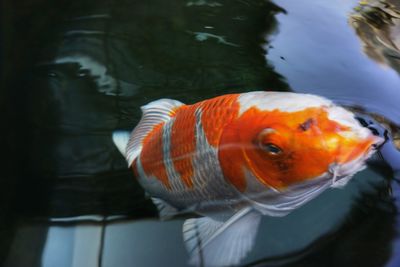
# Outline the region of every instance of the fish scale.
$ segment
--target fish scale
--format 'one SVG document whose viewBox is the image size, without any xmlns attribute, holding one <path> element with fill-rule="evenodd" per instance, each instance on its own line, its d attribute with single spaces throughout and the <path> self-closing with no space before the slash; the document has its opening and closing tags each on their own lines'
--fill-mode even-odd
<svg viewBox="0 0 400 267">
<path fill-rule="evenodd" d="M 164 160 L 165 169 L 166 169 L 169 182 L 172 191 L 177 193 L 182 192 L 184 191 L 185 187 L 180 176 L 176 171 L 173 164 L 173 160 L 170 153 L 171 149 L 170 150 L 171 142 L 171 134 L 172 126 L 175 121 L 174 117 L 170 122 L 166 123 L 163 127 L 163 143 L 162 141 L 163 146 Z"/>
<path fill-rule="evenodd" d="M 192 179 L 193 181 L 193 187 L 190 188 L 185 185 L 180 176 L 176 171 L 173 164 L 174 158 L 171 158 L 170 151 L 170 146 L 171 130 L 176 120 L 172 119 L 163 125 L 158 131 L 162 131 L 163 162 L 168 178 L 170 188 L 166 187 L 155 188 L 155 192 L 150 192 L 155 196 L 166 200 L 171 203 L 176 207 L 181 208 L 187 206 L 192 206 L 196 204 L 202 206 L 208 206 L 204 203 L 200 203 L 202 199 L 209 203 L 219 203 L 227 199 L 231 200 L 240 198 L 236 190 L 232 185 L 227 183 L 224 178 L 220 167 L 216 149 L 209 144 L 202 125 L 202 115 L 201 108 L 197 108 L 195 112 L 196 124 L 195 122 L 196 153 L 192 154 L 194 157 L 192 161 L 194 171 Z M 144 184 L 150 178 L 141 179 Z"/>
</svg>

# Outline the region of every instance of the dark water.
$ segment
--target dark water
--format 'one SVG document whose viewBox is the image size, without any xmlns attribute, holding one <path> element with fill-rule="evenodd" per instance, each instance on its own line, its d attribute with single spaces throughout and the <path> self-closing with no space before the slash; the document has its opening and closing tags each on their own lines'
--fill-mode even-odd
<svg viewBox="0 0 400 267">
<path fill-rule="evenodd" d="M 124 160 L 112 143 L 111 134 L 114 129 L 131 129 L 140 117 L 140 106 L 152 100 L 167 97 L 190 103 L 226 93 L 262 90 L 305 92 L 326 96 L 340 104 L 355 108 L 365 114 L 378 114 L 381 122 L 395 130 L 400 121 L 400 65 L 399 61 L 400 5 L 395 1 L 386 0 L 387 5 L 372 1 L 368 4 L 359 4 L 355 1 L 260 1 L 252 0 L 230 1 L 193 0 L 183 1 L 35 1 L 5 1 L 2 8 L 1 45 L 2 73 L 1 104 L 3 124 L 4 170 L 1 181 L 0 256 L 5 267 L 41 266 L 45 267 L 136 266 L 187 266 L 187 256 L 181 237 L 182 219 L 158 222 L 156 210 L 127 169 Z M 376 158 L 343 189 L 330 190 L 284 218 L 264 218 L 254 249 L 242 264 L 248 266 L 400 266 L 399 209 L 400 186 L 393 177 L 400 178 L 400 156 L 390 139 L 381 150 L 381 158 Z"/>
</svg>

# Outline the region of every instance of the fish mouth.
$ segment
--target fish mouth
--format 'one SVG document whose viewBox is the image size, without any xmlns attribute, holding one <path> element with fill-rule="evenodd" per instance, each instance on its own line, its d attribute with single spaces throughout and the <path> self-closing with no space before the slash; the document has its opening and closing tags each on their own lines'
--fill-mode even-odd
<svg viewBox="0 0 400 267">
<path fill-rule="evenodd" d="M 356 158 L 349 161 L 345 161 L 344 163 L 340 163 L 334 162 L 329 165 L 328 173 L 330 173 L 332 177 L 332 187 L 339 188 L 345 186 L 354 174 L 366 168 L 366 160 L 380 148 L 384 141 L 384 139 L 378 136 L 371 136 L 362 144 L 363 148 L 363 152 Z"/>
<path fill-rule="evenodd" d="M 343 164 L 332 163 L 329 167 L 328 173 L 330 173 L 332 182 L 331 187 L 338 188 L 345 186 L 355 173 L 356 173 L 364 169 L 365 169 L 366 165 L 365 166 L 365 161 L 367 157 L 361 157 L 357 159 L 347 163 Z"/>
</svg>

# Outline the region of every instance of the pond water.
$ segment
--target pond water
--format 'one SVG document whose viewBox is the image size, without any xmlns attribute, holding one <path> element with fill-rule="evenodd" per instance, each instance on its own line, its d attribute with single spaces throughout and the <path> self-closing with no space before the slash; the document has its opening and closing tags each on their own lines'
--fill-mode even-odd
<svg viewBox="0 0 400 267">
<path fill-rule="evenodd" d="M 1 247 L 0 259 L 6 267 L 23 267 L 188 266 L 188 256 L 182 240 L 182 227 L 185 217 L 160 222 L 156 209 L 134 178 L 110 138 L 114 129 L 132 129 L 141 117 L 140 105 L 162 98 L 173 98 L 188 104 L 223 94 L 261 90 L 288 91 L 321 95 L 358 112 L 367 120 L 375 117 L 377 132 L 383 133 L 380 123 L 391 130 L 392 136 L 369 163 L 368 168 L 359 173 L 343 189 L 331 189 L 285 217 L 263 217 L 254 247 L 240 265 L 247 266 L 400 266 L 399 209 L 400 187 L 395 178 L 400 179 L 400 155 L 397 151 L 400 120 L 400 37 L 400 6 L 395 0 L 379 1 L 295 1 L 285 0 L 265 1 L 252 0 L 118 1 L 37 1 L 5 2 L 5 7 L 13 11 L 5 17 L 2 29 L 5 65 L 1 103 L 4 108 L 3 117 L 9 127 L 4 133 L 7 156 L 2 189 Z"/>
</svg>

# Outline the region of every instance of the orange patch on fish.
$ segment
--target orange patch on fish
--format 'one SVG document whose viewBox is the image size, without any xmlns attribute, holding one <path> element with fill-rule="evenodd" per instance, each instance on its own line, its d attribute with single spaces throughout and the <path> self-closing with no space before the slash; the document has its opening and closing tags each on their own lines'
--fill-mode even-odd
<svg viewBox="0 0 400 267">
<path fill-rule="evenodd" d="M 339 132 L 349 130 L 347 127 L 329 119 L 326 110 L 322 107 L 307 108 L 303 110 L 294 112 L 286 112 L 278 110 L 262 111 L 255 107 L 251 107 L 231 123 L 226 126 L 220 142 L 219 158 L 225 177 L 241 191 L 246 190 L 246 182 L 244 174 L 244 169 L 251 171 L 261 183 L 279 190 L 295 183 L 317 177 L 325 173 L 331 163 L 335 162 L 339 153 L 337 146 L 329 146 L 329 142 L 345 143 L 349 149 L 354 149 L 359 145 L 356 139 L 347 139 L 341 136 Z M 270 153 L 262 147 L 272 144 L 282 150 L 282 153 L 276 154 Z"/>
<path fill-rule="evenodd" d="M 246 160 L 241 152 L 240 144 L 235 143 L 238 137 L 238 130 L 234 125 L 230 125 L 229 128 L 226 128 L 223 134 L 219 147 L 218 152 L 218 156 L 219 160 L 225 179 L 235 186 L 239 191 L 243 192 L 246 188 L 246 182 L 243 168 L 246 164 Z"/>
<path fill-rule="evenodd" d="M 199 153 L 196 150 L 196 112 L 198 109 L 201 113 L 201 123 L 208 142 L 212 146 L 217 147 L 221 135 L 223 130 L 222 126 L 234 117 L 236 117 L 239 109 L 239 104 L 236 102 L 238 95 L 232 94 L 204 101 L 191 105 L 183 106 L 174 111 L 176 115 L 175 115 L 171 133 L 171 149 L 170 154 L 173 161 L 174 167 L 184 183 L 188 187 L 193 187 L 193 176 L 194 172 L 193 161 L 195 153 Z"/>
<path fill-rule="evenodd" d="M 239 95 L 235 94 L 230 94 L 221 97 L 217 97 L 207 101 L 201 102 L 200 104 L 202 112 L 202 118 L 201 122 L 208 142 L 211 146 L 217 147 L 223 130 L 224 130 L 223 126 L 234 118 L 237 117 L 240 107 L 239 103 L 236 101 Z"/>
<path fill-rule="evenodd" d="M 370 149 L 371 145 L 375 144 L 376 143 L 378 138 L 374 136 L 372 136 L 361 142 L 355 142 L 354 140 L 350 140 L 345 146 L 342 146 L 340 156 L 338 156 L 337 161 L 337 162 L 341 164 L 345 163 L 350 162 L 358 158 L 363 154 L 364 154 Z"/>
<path fill-rule="evenodd" d="M 194 172 L 192 163 L 194 154 L 196 153 L 195 123 L 196 123 L 195 113 L 196 107 L 194 106 L 183 106 L 177 110 L 177 116 L 176 116 L 172 126 L 171 137 L 170 155 L 173 162 L 173 165 L 176 171 L 180 176 L 184 184 L 188 187 L 193 187 L 193 182 L 192 178 Z"/>
<path fill-rule="evenodd" d="M 165 123 L 161 123 L 156 125 L 153 129 L 146 137 L 143 141 L 143 147 L 145 147 L 142 152 L 140 156 L 143 169 L 147 176 L 153 176 L 160 180 L 169 190 L 171 186 L 169 182 L 168 177 L 164 163 L 163 149 L 163 145 L 162 138 L 163 132 L 162 130 Z"/>
</svg>

